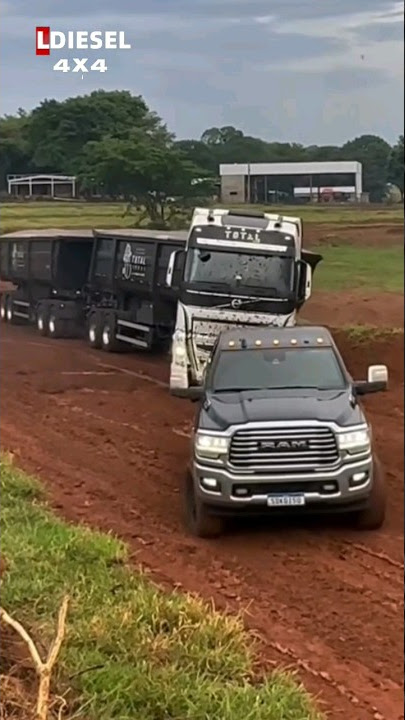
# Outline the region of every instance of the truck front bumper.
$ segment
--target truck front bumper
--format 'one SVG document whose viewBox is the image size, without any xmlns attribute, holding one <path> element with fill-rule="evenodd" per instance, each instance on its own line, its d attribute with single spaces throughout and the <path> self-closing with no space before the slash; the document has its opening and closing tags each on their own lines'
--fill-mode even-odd
<svg viewBox="0 0 405 720">
<path fill-rule="evenodd" d="M 281 511 L 344 512 L 351 510 L 360 510 L 366 506 L 371 491 L 373 480 L 373 458 L 369 456 L 360 460 L 342 464 L 333 471 L 291 475 L 250 475 L 234 474 L 227 468 L 202 464 L 194 458 L 191 468 L 196 496 L 214 512 L 233 515 L 246 514 L 273 514 Z M 268 505 L 269 495 L 295 495 L 304 496 L 304 504 L 297 507 L 291 506 L 280 508 Z"/>
</svg>

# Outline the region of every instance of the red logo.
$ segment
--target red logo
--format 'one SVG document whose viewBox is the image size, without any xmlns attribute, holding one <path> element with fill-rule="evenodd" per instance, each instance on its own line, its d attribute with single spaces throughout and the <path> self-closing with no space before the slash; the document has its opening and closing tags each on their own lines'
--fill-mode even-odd
<svg viewBox="0 0 405 720">
<path fill-rule="evenodd" d="M 35 32 L 36 40 L 36 55 L 50 55 L 50 26 L 41 26 L 36 28 L 36 34 Z"/>
</svg>

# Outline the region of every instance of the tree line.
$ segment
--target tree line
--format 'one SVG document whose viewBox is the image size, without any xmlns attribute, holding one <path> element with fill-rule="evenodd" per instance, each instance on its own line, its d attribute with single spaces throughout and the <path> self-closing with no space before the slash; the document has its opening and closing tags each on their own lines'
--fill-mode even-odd
<svg viewBox="0 0 405 720">
<path fill-rule="evenodd" d="M 20 109 L 16 115 L 7 115 L 0 118 L 0 189 L 5 190 L 7 173 L 57 173 L 77 175 L 82 193 L 89 194 L 97 190 L 104 196 L 129 198 L 144 206 L 152 220 L 162 215 L 169 198 L 182 198 L 185 204 L 213 193 L 218 183 L 219 163 L 238 163 L 355 160 L 363 164 L 363 186 L 373 202 L 383 200 L 387 183 L 395 184 L 404 193 L 404 136 L 400 136 L 394 147 L 376 135 L 363 135 L 338 146 L 305 146 L 295 143 L 270 142 L 250 136 L 231 126 L 207 129 L 198 140 L 177 140 L 160 117 L 148 107 L 143 98 L 126 91 L 99 91 L 87 95 L 67 99 L 63 101 L 45 100 L 30 113 Z"/>
</svg>

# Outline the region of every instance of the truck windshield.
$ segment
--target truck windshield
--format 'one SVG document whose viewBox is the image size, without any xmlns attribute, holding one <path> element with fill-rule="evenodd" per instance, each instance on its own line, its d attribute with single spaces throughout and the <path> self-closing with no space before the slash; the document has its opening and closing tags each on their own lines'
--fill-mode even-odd
<svg viewBox="0 0 405 720">
<path fill-rule="evenodd" d="M 294 263 L 292 258 L 275 255 L 258 255 L 236 252 L 229 252 L 198 249 L 189 250 L 186 263 L 184 280 L 186 284 L 222 285 L 225 289 L 231 287 L 236 289 L 251 288 L 278 297 L 288 297 L 294 290 Z"/>
<path fill-rule="evenodd" d="M 299 389 L 341 390 L 346 387 L 346 381 L 334 351 L 330 348 L 289 348 L 287 349 L 250 349 L 238 351 L 223 351 L 220 355 L 213 374 L 212 387 L 214 392 L 272 389 Z"/>
</svg>

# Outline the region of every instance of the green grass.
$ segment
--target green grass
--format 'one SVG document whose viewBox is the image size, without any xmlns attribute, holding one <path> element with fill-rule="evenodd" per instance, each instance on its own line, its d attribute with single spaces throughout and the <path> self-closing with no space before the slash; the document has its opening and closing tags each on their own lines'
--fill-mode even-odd
<svg viewBox="0 0 405 720">
<path fill-rule="evenodd" d="M 351 289 L 397 292 L 403 292 L 404 288 L 403 274 L 404 270 L 403 247 L 388 247 L 384 248 L 343 246 L 331 247 L 323 246 L 319 248 L 310 248 L 323 255 L 323 260 L 315 271 L 314 286 L 318 289 L 334 291 Z"/>
<path fill-rule="evenodd" d="M 370 325 L 347 325 L 337 329 L 337 332 L 344 334 L 349 340 L 356 343 L 374 341 L 386 341 L 393 338 L 399 338 L 403 337 L 404 329 L 399 327 L 389 328 L 381 328 Z"/>
<path fill-rule="evenodd" d="M 56 690 L 61 694 L 70 686 L 69 698 L 75 698 L 69 710 L 78 718 L 89 720 L 308 720 L 320 720 L 311 701 L 289 676 L 275 673 L 260 685 L 253 680 L 250 640 L 238 619 L 222 616 L 196 599 L 179 594 L 162 592 L 143 575 L 129 569 L 127 548 L 113 537 L 70 525 L 57 518 L 44 504 L 40 485 L 14 468 L 8 458 L 1 459 L 1 505 L 2 551 L 10 567 L 2 581 L 2 605 L 43 641 L 48 642 L 53 632 L 57 610 L 65 591 L 71 595 L 67 634 L 55 677 Z"/>
<path fill-rule="evenodd" d="M 2 233 L 26 229 L 34 229 L 59 227 L 68 228 L 101 228 L 134 227 L 138 221 L 136 215 L 123 216 L 126 205 L 122 203 L 98 203 L 58 202 L 47 202 L 3 203 L 0 209 L 0 228 Z M 404 215 L 402 206 L 382 208 L 348 208 L 344 207 L 332 208 L 308 206 L 273 207 L 257 206 L 251 208 L 300 216 L 307 223 L 345 224 L 384 223 L 403 223 Z M 175 217 L 179 225 L 186 227 L 191 212 Z M 238 206 L 242 209 L 249 206 Z"/>
</svg>

